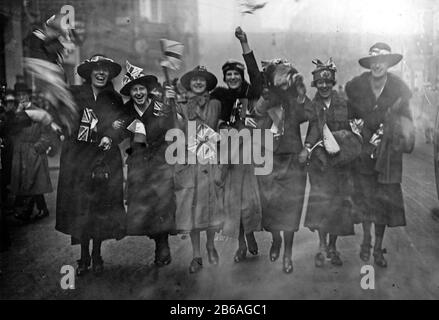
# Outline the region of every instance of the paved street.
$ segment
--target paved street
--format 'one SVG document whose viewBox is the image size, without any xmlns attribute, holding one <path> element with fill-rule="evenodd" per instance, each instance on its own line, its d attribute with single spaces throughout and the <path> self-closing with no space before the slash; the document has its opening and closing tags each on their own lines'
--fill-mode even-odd
<svg viewBox="0 0 439 320">
<path fill-rule="evenodd" d="M 217 247 L 221 258 L 219 267 L 211 267 L 204 255 L 204 268 L 201 273 L 194 275 L 188 274 L 188 266 L 191 259 L 190 240 L 176 236 L 171 238 L 172 264 L 159 270 L 153 266 L 153 241 L 143 237 L 129 237 L 119 241 L 106 241 L 103 247 L 103 257 L 105 261 L 105 272 L 99 279 L 91 274 L 76 280 L 76 289 L 67 291 L 60 288 L 60 270 L 63 265 L 74 265 L 79 255 L 79 247 L 70 247 L 70 238 L 54 230 L 55 192 L 47 196 L 51 216 L 47 219 L 28 226 L 20 226 L 11 219 L 14 243 L 8 254 L 2 257 L 3 275 L 0 279 L 0 299 L 204 299 L 427 299 L 439 299 L 439 223 L 432 219 L 430 209 L 439 205 L 435 187 L 431 145 L 427 145 L 419 138 L 414 153 L 405 157 L 405 168 L 403 185 L 408 227 L 388 230 L 384 241 L 388 254 L 389 268 L 375 270 L 375 290 L 364 291 L 360 285 L 362 261 L 357 257 L 361 240 L 361 229 L 357 228 L 356 236 L 340 239 L 339 246 L 344 263 L 343 267 L 333 267 L 329 263 L 322 269 L 315 269 L 313 260 L 318 246 L 317 235 L 302 227 L 296 236 L 294 247 L 294 274 L 287 275 L 282 272 L 281 259 L 273 264 L 268 259 L 270 236 L 264 232 L 257 234 L 260 255 L 239 264 L 233 263 L 233 257 L 237 244 L 234 240 L 217 241 Z M 56 183 L 58 170 L 52 169 L 52 181 Z"/>
</svg>

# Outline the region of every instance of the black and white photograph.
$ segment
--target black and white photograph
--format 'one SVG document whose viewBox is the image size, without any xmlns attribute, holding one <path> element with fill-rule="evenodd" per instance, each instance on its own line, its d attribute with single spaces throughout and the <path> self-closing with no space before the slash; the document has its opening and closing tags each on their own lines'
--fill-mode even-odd
<svg viewBox="0 0 439 320">
<path fill-rule="evenodd" d="M 173 319 L 244 316 L 256 319 L 274 315 L 270 302 L 296 300 L 438 300 L 439 296 L 439 1 L 429 0 L 0 0 L 0 300 L 135 300 L 168 302 L 156 314 Z"/>
</svg>

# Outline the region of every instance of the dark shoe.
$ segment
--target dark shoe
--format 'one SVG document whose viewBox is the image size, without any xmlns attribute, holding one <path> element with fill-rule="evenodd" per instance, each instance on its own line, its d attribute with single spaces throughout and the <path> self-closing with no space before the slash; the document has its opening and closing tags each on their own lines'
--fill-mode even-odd
<svg viewBox="0 0 439 320">
<path fill-rule="evenodd" d="M 253 256 L 258 255 L 258 246 L 255 238 L 253 233 L 250 233 L 246 235 L 247 244 L 248 248 L 248 250 Z"/>
<path fill-rule="evenodd" d="M 315 267 L 320 268 L 322 268 L 324 265 L 325 261 L 325 257 L 323 253 L 321 252 L 320 252 L 315 255 Z"/>
<path fill-rule="evenodd" d="M 104 264 L 103 260 L 101 256 L 97 257 L 93 257 L 92 270 L 95 276 L 99 276 L 103 273 L 104 269 Z"/>
<path fill-rule="evenodd" d="M 288 274 L 293 272 L 293 265 L 291 257 L 285 257 L 284 255 L 283 262 L 283 271 Z"/>
<path fill-rule="evenodd" d="M 40 210 L 39 211 L 35 216 L 35 219 L 38 220 L 42 219 L 49 216 L 49 212 L 47 208 L 46 209 Z"/>
<path fill-rule="evenodd" d="M 89 258 L 83 258 L 79 260 L 78 259 L 77 264 L 76 274 L 79 278 L 87 273 L 88 273 L 91 263 L 91 259 Z"/>
<path fill-rule="evenodd" d="M 340 257 L 340 253 L 335 250 L 331 250 L 329 251 L 327 256 L 330 260 L 332 265 L 337 266 L 342 266 L 343 264 L 343 263 Z"/>
<path fill-rule="evenodd" d="M 359 255 L 361 260 L 365 262 L 368 262 L 370 258 L 371 252 L 371 245 L 369 244 L 363 244 L 362 243 L 361 248 Z"/>
<path fill-rule="evenodd" d="M 202 258 L 201 257 L 197 257 L 192 260 L 190 264 L 189 271 L 191 273 L 195 273 L 199 272 L 202 268 L 203 266 L 202 262 Z"/>
<path fill-rule="evenodd" d="M 210 264 L 214 265 L 218 265 L 219 263 L 219 256 L 217 251 L 214 247 L 212 248 L 207 248 L 208 260 Z"/>
<path fill-rule="evenodd" d="M 154 264 L 158 267 L 163 267 L 170 264 L 172 260 L 171 258 L 171 254 L 167 240 L 165 240 L 167 241 L 162 243 L 156 242 L 155 259 Z"/>
<path fill-rule="evenodd" d="M 270 260 L 271 262 L 275 262 L 279 257 L 280 256 L 281 242 L 279 241 L 273 241 L 272 245 L 270 249 Z"/>
<path fill-rule="evenodd" d="M 170 255 L 169 256 L 161 258 L 157 258 L 155 259 L 154 264 L 158 267 L 163 267 L 169 265 L 172 261 L 172 259 Z"/>
<path fill-rule="evenodd" d="M 246 259 L 247 249 L 248 248 L 238 248 L 238 249 L 235 254 L 234 258 L 234 262 L 237 263 L 238 263 Z"/>
<path fill-rule="evenodd" d="M 386 259 L 384 258 L 384 254 L 388 253 L 386 249 L 375 249 L 373 254 L 374 258 L 374 261 L 376 265 L 383 268 L 387 268 L 388 265 Z"/>
</svg>

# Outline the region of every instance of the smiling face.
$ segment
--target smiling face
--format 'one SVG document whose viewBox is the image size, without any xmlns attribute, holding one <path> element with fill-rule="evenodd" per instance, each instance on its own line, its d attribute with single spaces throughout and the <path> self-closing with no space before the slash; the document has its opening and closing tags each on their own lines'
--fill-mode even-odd
<svg viewBox="0 0 439 320">
<path fill-rule="evenodd" d="M 130 91 L 130 95 L 134 102 L 137 106 L 144 106 L 147 100 L 148 92 L 146 87 L 140 84 L 133 85 Z"/>
<path fill-rule="evenodd" d="M 236 70 L 228 70 L 225 74 L 225 81 L 226 83 L 229 88 L 235 90 L 240 88 L 242 84 L 243 80 L 241 74 Z"/>
<path fill-rule="evenodd" d="M 371 63 L 370 68 L 373 79 L 374 78 L 378 79 L 384 77 L 387 73 L 389 66 L 387 62 L 382 60 L 379 60 L 379 59 Z"/>
<path fill-rule="evenodd" d="M 318 93 L 319 94 L 321 98 L 325 99 L 330 97 L 333 87 L 333 82 L 328 80 L 321 79 L 317 81 L 316 82 L 316 86 Z"/>
<path fill-rule="evenodd" d="M 91 73 L 91 80 L 92 86 L 98 89 L 102 88 L 106 86 L 109 80 L 110 72 L 108 68 L 109 67 L 101 66 L 97 66 Z"/>
<path fill-rule="evenodd" d="M 205 78 L 204 77 L 196 76 L 197 77 L 193 77 L 190 81 L 190 88 L 192 92 L 198 95 L 200 95 L 204 93 L 207 89 L 207 82 Z"/>
</svg>

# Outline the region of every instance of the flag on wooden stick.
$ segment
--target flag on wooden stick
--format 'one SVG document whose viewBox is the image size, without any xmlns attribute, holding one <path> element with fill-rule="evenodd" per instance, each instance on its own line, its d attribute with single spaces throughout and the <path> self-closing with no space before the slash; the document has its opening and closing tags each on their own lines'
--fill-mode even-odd
<svg viewBox="0 0 439 320">
<path fill-rule="evenodd" d="M 170 69 L 174 70 L 178 70 L 181 66 L 182 62 L 182 58 L 184 47 L 184 45 L 178 42 L 170 40 L 164 39 L 160 40 L 163 53 L 163 59 L 161 62 L 161 66 Z"/>
</svg>

